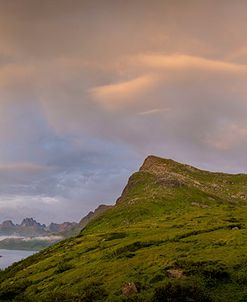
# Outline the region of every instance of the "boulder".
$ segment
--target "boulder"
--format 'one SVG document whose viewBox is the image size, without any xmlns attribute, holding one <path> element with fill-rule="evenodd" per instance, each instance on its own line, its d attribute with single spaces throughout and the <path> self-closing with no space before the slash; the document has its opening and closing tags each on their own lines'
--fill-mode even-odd
<svg viewBox="0 0 247 302">
<path fill-rule="evenodd" d="M 122 288 L 122 294 L 126 296 L 130 296 L 137 293 L 138 291 L 136 286 L 134 282 L 129 282 L 125 284 L 124 284 Z"/>
</svg>

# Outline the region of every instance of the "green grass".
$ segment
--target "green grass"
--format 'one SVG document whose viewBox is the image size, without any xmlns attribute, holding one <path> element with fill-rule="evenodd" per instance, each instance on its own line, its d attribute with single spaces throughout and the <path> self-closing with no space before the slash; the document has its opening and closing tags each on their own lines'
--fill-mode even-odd
<svg viewBox="0 0 247 302">
<path fill-rule="evenodd" d="M 127 186 L 116 205 L 89 223 L 85 229 L 77 236 L 58 243 L 12 266 L 1 273 L 0 301 L 109 301 L 147 301 L 151 302 L 168 301 L 247 301 L 247 234 L 246 230 L 247 208 L 246 192 L 247 176 L 242 174 L 238 175 L 206 172 L 168 160 L 150 157 L 141 169 L 131 177 Z M 138 293 L 128 296 L 122 294 L 122 289 L 125 284 L 134 282 Z M 181 277 L 171 276 L 170 271 L 181 272 Z"/>
</svg>

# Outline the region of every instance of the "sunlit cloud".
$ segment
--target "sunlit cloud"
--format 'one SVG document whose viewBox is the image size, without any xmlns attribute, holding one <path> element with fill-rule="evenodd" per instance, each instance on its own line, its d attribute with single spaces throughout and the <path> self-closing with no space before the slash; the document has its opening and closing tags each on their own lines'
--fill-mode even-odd
<svg viewBox="0 0 247 302">
<path fill-rule="evenodd" d="M 121 108 L 132 103 L 136 101 L 142 96 L 149 90 L 153 88 L 158 79 L 157 77 L 149 75 L 141 76 L 134 79 L 122 82 L 97 87 L 90 90 L 92 96 L 100 105 L 109 110 L 113 110 Z"/>
<path fill-rule="evenodd" d="M 144 55 L 138 55 L 135 61 L 141 65 L 146 66 L 152 68 L 156 68 L 181 69 L 199 69 L 217 72 L 243 73 L 247 73 L 247 65 L 236 64 L 229 62 L 222 61 L 209 59 L 202 57 L 193 56 L 185 55 L 162 55 L 152 54 L 148 55 L 142 54 Z"/>
<path fill-rule="evenodd" d="M 235 61 L 241 61 L 243 60 L 246 64 L 247 60 L 247 46 L 245 46 L 238 48 L 233 51 L 226 55 L 227 60 L 232 61 L 230 60 Z"/>
<path fill-rule="evenodd" d="M 163 112 L 167 112 L 171 110 L 170 108 L 156 108 L 149 110 L 136 113 L 139 115 L 142 116 L 157 114 Z"/>
</svg>

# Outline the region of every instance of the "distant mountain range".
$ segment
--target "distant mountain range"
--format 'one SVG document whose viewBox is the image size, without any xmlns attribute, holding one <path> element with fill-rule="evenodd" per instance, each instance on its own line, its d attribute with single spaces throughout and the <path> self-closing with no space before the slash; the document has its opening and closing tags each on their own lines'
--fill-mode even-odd
<svg viewBox="0 0 247 302">
<path fill-rule="evenodd" d="M 65 238 L 79 234 L 82 229 L 92 220 L 97 217 L 106 210 L 112 206 L 105 205 L 101 205 L 94 211 L 90 211 L 86 216 L 81 219 L 79 223 L 73 222 L 64 222 L 60 224 L 56 223 L 51 223 L 47 226 L 38 222 L 32 218 L 26 218 L 19 224 L 14 224 L 11 220 L 7 220 L 3 221 L 0 225 L 0 236 L 8 237 L 0 240 L 0 248 L 5 249 L 14 249 L 35 250 L 39 250 L 44 248 Z"/>
<path fill-rule="evenodd" d="M 81 230 L 85 228 L 90 222 L 98 217 L 102 214 L 107 210 L 113 207 L 114 206 L 109 205 L 105 205 L 101 204 L 93 211 L 91 211 L 85 216 L 80 220 L 80 222 L 74 225 L 70 228 L 68 228 L 64 231 L 60 233 L 63 235 L 67 238 L 71 236 L 79 234 Z"/>
<path fill-rule="evenodd" d="M 0 226 L 0 235 L 3 236 L 26 236 L 24 237 L 31 236 L 46 236 L 56 234 L 67 231 L 73 227 L 77 225 L 77 223 L 73 222 L 65 222 L 60 224 L 52 223 L 51 224 L 47 226 L 36 221 L 35 219 L 31 218 L 26 218 L 20 223 L 22 224 L 15 224 L 10 220 L 3 221 L 3 222 Z"/>
<path fill-rule="evenodd" d="M 79 223 L 73 222 L 64 222 L 60 224 L 56 223 L 51 223 L 47 226 L 38 222 L 32 218 L 26 218 L 19 224 L 14 224 L 11 220 L 7 220 L 3 221 L 0 225 L 0 236 L 15 236 L 34 237 L 38 236 L 61 235 L 67 238 L 67 234 L 71 235 L 75 235 L 81 231 L 89 222 L 107 209 L 112 206 L 106 205 L 101 205 L 93 211 L 90 211 L 86 216 L 81 219 Z"/>
</svg>

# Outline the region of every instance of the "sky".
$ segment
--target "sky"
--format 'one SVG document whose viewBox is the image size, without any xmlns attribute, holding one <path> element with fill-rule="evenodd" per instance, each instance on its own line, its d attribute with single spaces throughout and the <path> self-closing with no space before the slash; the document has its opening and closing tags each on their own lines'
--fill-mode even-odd
<svg viewBox="0 0 247 302">
<path fill-rule="evenodd" d="M 247 173 L 247 2 L 239 0 L 170 0 L 27 0 L 0 0 L 0 221 L 8 219 L 18 222 L 25 217 L 33 217 L 42 223 L 70 221 L 77 221 L 100 204 L 113 204 L 126 184 L 129 176 L 138 169 L 147 155 L 152 154 L 190 164 L 203 169 L 236 173 Z"/>
</svg>

